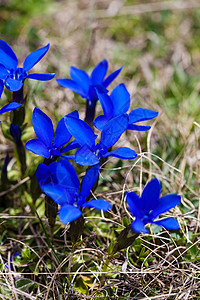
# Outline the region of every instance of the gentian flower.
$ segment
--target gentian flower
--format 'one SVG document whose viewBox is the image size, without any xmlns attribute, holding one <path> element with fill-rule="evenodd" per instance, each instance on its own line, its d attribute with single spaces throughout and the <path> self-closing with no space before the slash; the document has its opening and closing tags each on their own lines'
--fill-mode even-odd
<svg viewBox="0 0 200 300">
<path fill-rule="evenodd" d="M 181 196 L 176 194 L 172 194 L 166 195 L 160 198 L 161 188 L 160 182 L 155 178 L 150 181 L 145 187 L 140 198 L 136 193 L 132 192 L 126 192 L 126 200 L 128 204 L 130 212 L 136 218 L 132 223 L 132 229 L 136 232 L 141 232 L 148 233 L 148 231 L 145 227 L 146 224 L 150 223 L 158 225 L 163 227 L 169 230 L 175 230 L 179 229 L 179 225 L 177 220 L 173 218 L 167 218 L 160 220 L 154 221 L 158 216 L 164 213 L 178 205 L 181 201 Z"/>
<path fill-rule="evenodd" d="M 127 127 L 128 123 L 128 117 L 125 113 L 112 119 L 107 123 L 101 133 L 101 138 L 100 143 L 94 144 L 97 137 L 89 125 L 83 121 L 79 119 L 69 115 L 64 117 L 65 123 L 69 131 L 81 147 L 75 152 L 75 160 L 78 164 L 86 166 L 90 166 L 94 165 L 99 164 L 102 157 L 106 157 L 111 156 L 120 158 L 125 159 L 134 159 L 137 155 L 135 151 L 130 149 L 126 147 L 121 147 L 112 151 L 108 152 L 108 149 L 116 143 Z"/>
<path fill-rule="evenodd" d="M 39 108 L 35 108 L 33 112 L 32 121 L 34 130 L 38 139 L 33 139 L 27 142 L 25 146 L 27 150 L 39 155 L 48 159 L 54 156 L 62 156 L 62 154 L 70 150 L 78 147 L 78 144 L 74 142 L 70 143 L 67 147 L 62 147 L 71 139 L 71 135 L 67 129 L 65 125 L 64 118 L 63 118 L 58 122 L 54 137 L 54 130 L 52 122 L 50 118 L 43 112 Z M 76 111 L 68 115 L 72 115 L 78 118 L 78 112 Z M 74 158 L 70 155 L 65 158 Z M 53 137 L 55 138 L 53 142 Z"/>
<path fill-rule="evenodd" d="M 50 44 L 48 44 L 44 47 L 37 50 L 29 54 L 26 58 L 23 64 L 23 67 L 18 67 L 18 60 L 14 52 L 10 46 L 4 41 L 0 39 L 0 98 L 3 91 L 4 84 L 8 90 L 13 91 L 17 91 L 21 89 L 23 85 L 24 80 L 27 78 L 43 81 L 51 80 L 55 75 L 54 73 L 44 74 L 32 73 L 34 74 L 26 74 L 30 69 L 39 62 L 49 49 Z"/>
<path fill-rule="evenodd" d="M 58 163 L 54 162 L 48 166 L 44 164 L 40 164 L 37 170 L 36 175 L 42 190 L 58 204 L 62 206 L 59 211 L 59 217 L 61 221 L 65 224 L 69 223 L 78 218 L 82 215 L 81 207 L 90 207 L 95 208 L 101 210 L 108 211 L 112 207 L 110 203 L 103 199 L 101 199 L 86 201 L 86 200 L 89 195 L 91 190 L 99 175 L 100 167 L 99 165 L 94 166 L 88 170 L 82 180 L 81 187 L 76 173 L 74 168 L 68 161 L 61 159 Z"/>
<path fill-rule="evenodd" d="M 145 131 L 150 129 L 150 126 L 143 126 L 135 124 L 135 123 L 148 120 L 155 118 L 158 114 L 158 112 L 147 109 L 139 108 L 132 110 L 128 115 L 127 112 L 130 107 L 130 95 L 125 85 L 123 84 L 118 84 L 113 90 L 109 96 L 106 92 L 101 89 L 96 88 L 97 92 L 104 114 L 97 117 L 94 122 L 95 126 L 100 130 L 102 130 L 107 122 L 111 119 L 115 117 L 123 114 L 127 114 L 128 118 L 128 124 L 126 129 L 129 130 Z"/>
<path fill-rule="evenodd" d="M 22 105 L 16 102 L 11 102 L 13 103 L 10 103 L 4 106 L 0 109 L 0 115 L 5 113 L 6 112 L 14 110 L 21 106 Z"/>
<path fill-rule="evenodd" d="M 72 79 L 57 79 L 58 84 L 63 87 L 71 89 L 74 92 L 79 94 L 83 98 L 87 99 L 87 103 L 86 116 L 85 120 L 89 123 L 93 121 L 95 113 L 95 109 L 98 98 L 95 87 L 99 86 L 98 87 L 106 91 L 106 89 L 111 82 L 116 78 L 121 71 L 122 67 L 115 71 L 105 78 L 108 68 L 108 64 L 107 60 L 103 60 L 94 68 L 90 76 L 83 70 L 79 69 L 75 67 L 71 67 L 69 72 Z"/>
</svg>

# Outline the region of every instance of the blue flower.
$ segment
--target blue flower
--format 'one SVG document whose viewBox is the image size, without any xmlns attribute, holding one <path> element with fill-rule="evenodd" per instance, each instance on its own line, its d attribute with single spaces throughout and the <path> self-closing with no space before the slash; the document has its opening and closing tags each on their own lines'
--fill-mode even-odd
<svg viewBox="0 0 200 300">
<path fill-rule="evenodd" d="M 99 175 L 100 167 L 99 165 L 94 166 L 88 170 L 82 180 L 81 187 L 76 173 L 74 168 L 68 161 L 61 159 L 58 163 L 54 162 L 47 166 L 44 164 L 40 164 L 37 170 L 36 175 L 42 190 L 58 204 L 62 206 L 59 211 L 59 217 L 61 221 L 65 224 L 69 223 L 78 218 L 82 215 L 81 207 L 90 207 L 95 208 L 101 210 L 108 211 L 112 207 L 110 203 L 103 199 L 99 199 L 87 201 L 86 200 L 89 195 L 91 190 Z"/>
<path fill-rule="evenodd" d="M 154 221 L 158 216 L 168 211 L 178 205 L 181 201 L 181 196 L 176 194 L 172 194 L 166 195 L 160 198 L 161 188 L 160 182 L 155 178 L 150 181 L 145 187 L 140 198 L 136 193 L 132 192 L 126 192 L 126 200 L 128 204 L 130 212 L 136 218 L 132 223 L 132 229 L 136 232 L 141 232 L 148 233 L 148 231 L 145 227 L 146 224 L 150 223 L 158 225 L 163 227 L 169 230 L 175 230 L 179 229 L 179 225 L 177 220 L 173 218 L 167 218 L 160 220 Z"/>
<path fill-rule="evenodd" d="M 27 142 L 25 146 L 27 150 L 39 155 L 48 159 L 54 156 L 62 156 L 62 154 L 70 150 L 78 147 L 78 144 L 75 142 L 70 143 L 67 147 L 62 147 L 71 139 L 71 135 L 67 129 L 63 118 L 58 122 L 54 137 L 54 130 L 52 122 L 50 118 L 43 112 L 39 108 L 35 108 L 33 112 L 32 120 L 33 126 L 37 139 L 33 139 Z M 76 111 L 71 114 L 75 117 L 73 118 L 78 118 L 78 112 Z M 65 158 L 72 158 L 74 157 L 69 155 Z M 55 138 L 53 142 L 53 137 Z"/>
<path fill-rule="evenodd" d="M 98 97 L 97 93 L 95 88 L 97 87 L 102 90 L 107 92 L 107 88 L 110 83 L 116 78 L 121 71 L 122 67 L 115 71 L 105 78 L 107 72 L 108 66 L 108 62 L 105 60 L 103 60 L 94 68 L 90 76 L 83 70 L 73 67 L 70 68 L 70 75 L 72 79 L 57 79 L 58 84 L 66 88 L 70 89 L 74 92 L 79 94 L 83 98 L 87 98 L 86 107 L 86 113 L 85 120 L 88 124 L 92 124 L 95 116 L 95 110 Z"/>
<path fill-rule="evenodd" d="M 135 123 L 148 120 L 155 118 L 158 114 L 158 112 L 146 109 L 140 108 L 135 109 L 130 112 L 129 115 L 127 113 L 130 107 L 130 95 L 125 85 L 123 84 L 118 84 L 113 90 L 109 96 L 106 92 L 101 89 L 96 88 L 97 92 L 104 114 L 97 117 L 94 122 L 95 126 L 100 130 L 102 130 L 106 123 L 111 119 L 117 116 L 124 114 L 128 115 L 128 124 L 126 129 L 130 130 L 145 131 L 150 129 L 150 126 L 143 126 L 135 124 Z"/>
<path fill-rule="evenodd" d="M 3 91 L 4 84 L 8 90 L 12 91 L 16 91 L 20 90 L 23 85 L 23 81 L 27 78 L 38 80 L 45 81 L 52 79 L 55 75 L 54 73 L 44 74 L 40 74 L 36 73 L 27 75 L 27 72 L 35 65 L 39 62 L 49 49 L 50 44 L 31 53 L 27 56 L 23 64 L 23 68 L 18 68 L 18 60 L 15 54 L 10 46 L 4 41 L 0 39 L 0 98 Z"/>
<path fill-rule="evenodd" d="M 94 68 L 90 76 L 83 70 L 73 67 L 70 68 L 70 72 L 69 72 L 72 79 L 57 79 L 58 84 L 66 88 L 70 89 L 74 92 L 79 94 L 82 98 L 86 98 L 86 99 L 91 102 L 95 102 L 99 99 L 98 98 L 95 88 L 97 86 L 101 86 L 105 88 L 117 77 L 120 72 L 122 68 L 122 67 L 112 73 L 107 77 L 105 78 L 107 72 L 108 66 L 108 62 L 105 60 L 103 60 Z"/>
<path fill-rule="evenodd" d="M 10 103 L 4 106 L 0 109 L 0 115 L 5 113 L 6 112 L 14 110 L 21 106 L 22 105 L 16 102 L 11 102 L 13 103 Z"/>
<path fill-rule="evenodd" d="M 108 149 L 116 143 L 127 127 L 128 123 L 128 117 L 125 113 L 112 119 L 107 123 L 101 133 L 101 138 L 100 143 L 94 144 L 97 137 L 89 125 L 83 121 L 79 119 L 69 115 L 64 117 L 65 122 L 67 127 L 69 131 L 81 147 L 75 152 L 75 160 L 78 164 L 86 166 L 90 166 L 94 165 L 99 164 L 102 157 L 106 157 L 111 156 L 120 158 L 125 159 L 134 159 L 137 155 L 135 151 L 130 149 L 126 147 L 121 147 L 109 152 L 108 153 Z"/>
</svg>

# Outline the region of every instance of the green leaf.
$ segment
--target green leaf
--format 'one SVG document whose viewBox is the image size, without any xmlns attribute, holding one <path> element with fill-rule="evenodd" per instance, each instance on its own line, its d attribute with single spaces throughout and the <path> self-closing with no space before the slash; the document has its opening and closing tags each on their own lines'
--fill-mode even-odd
<svg viewBox="0 0 200 300">
<path fill-rule="evenodd" d="M 22 138 L 21 137 L 22 141 L 26 141 L 30 139 L 33 135 L 34 132 L 33 127 L 28 127 L 23 131 Z"/>
<path fill-rule="evenodd" d="M 76 280 L 75 288 L 79 293 L 83 293 L 84 295 L 88 295 L 88 290 L 87 285 L 86 285 L 81 277 L 77 277 L 79 278 Z"/>
<path fill-rule="evenodd" d="M 130 222 L 128 220 L 126 216 L 124 217 L 123 218 L 122 222 L 125 227 L 127 227 L 128 226 Z"/>
<path fill-rule="evenodd" d="M 30 258 L 31 254 L 31 252 L 29 248 L 27 247 L 25 247 L 22 251 L 21 256 L 22 254 L 22 258 L 27 259 L 25 258 Z"/>
<path fill-rule="evenodd" d="M 17 288 L 24 291 L 28 289 L 30 287 L 34 285 L 34 282 L 30 281 L 32 280 L 26 279 L 20 279 L 16 281 L 16 288 Z"/>
</svg>

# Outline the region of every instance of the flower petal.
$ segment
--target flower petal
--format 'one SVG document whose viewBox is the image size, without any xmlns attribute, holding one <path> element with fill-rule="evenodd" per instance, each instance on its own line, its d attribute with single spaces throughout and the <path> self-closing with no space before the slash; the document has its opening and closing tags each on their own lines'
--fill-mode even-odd
<svg viewBox="0 0 200 300">
<path fill-rule="evenodd" d="M 70 72 L 69 72 L 71 77 L 81 88 L 86 95 L 87 95 L 87 94 L 89 90 L 90 83 L 90 79 L 87 73 L 84 71 L 75 67 L 70 67 Z"/>
<path fill-rule="evenodd" d="M 39 139 L 48 147 L 52 143 L 54 132 L 53 125 L 51 119 L 43 112 L 38 108 L 35 108 L 33 112 L 32 119 L 33 127 L 36 135 L 38 139 Z"/>
<path fill-rule="evenodd" d="M 54 143 L 56 147 L 59 147 L 65 144 L 70 140 L 72 136 L 69 132 L 65 124 L 64 118 L 63 118 L 58 122 L 57 126 L 54 139 Z"/>
<path fill-rule="evenodd" d="M 0 53 L 1 63 L 9 70 L 13 69 L 15 70 L 17 68 L 18 64 L 18 60 L 14 52 L 10 46 L 4 41 L 0 39 Z"/>
<path fill-rule="evenodd" d="M 70 113 L 65 116 L 73 117 L 79 119 L 79 114 L 77 110 L 76 110 L 74 111 L 73 111 Z"/>
<path fill-rule="evenodd" d="M 66 152 L 77 148 L 81 146 L 75 141 L 77 140 L 73 140 L 72 142 L 67 145 L 67 146 L 62 149 L 61 150 L 62 153 L 65 153 Z M 73 117 L 79 119 L 79 114 L 77 110 L 74 111 L 66 115 L 67 116 Z M 71 135 L 68 130 L 66 126 L 65 121 L 64 122 L 66 130 L 65 132 L 66 138 L 67 140 L 67 132 Z M 54 144 L 56 139 L 57 134 L 55 132 Z M 61 120 L 58 122 L 59 126 L 61 125 L 59 123 Z M 57 133 L 58 126 L 57 124 L 57 128 L 56 131 Z M 66 143 L 61 144 L 63 145 Z M 61 119 L 64 120 L 64 118 Z M 61 124 L 63 127 L 62 123 Z M 57 146 L 57 141 L 56 144 Z"/>
<path fill-rule="evenodd" d="M 168 218 L 161 220 L 152 222 L 152 223 L 157 225 L 160 226 L 161 226 L 168 230 L 178 230 L 180 228 L 179 224 L 177 220 L 173 218 Z"/>
<path fill-rule="evenodd" d="M 84 166 L 91 166 L 95 165 L 99 163 L 99 159 L 86 145 L 81 147 L 76 151 L 75 158 L 76 163 L 77 163 Z"/>
<path fill-rule="evenodd" d="M 36 176 L 37 180 L 39 183 L 43 181 L 44 180 L 46 181 L 47 179 L 47 183 L 51 178 L 51 173 L 47 165 L 46 165 L 42 163 L 38 165 L 36 172 Z"/>
<path fill-rule="evenodd" d="M 28 72 L 31 68 L 39 62 L 46 53 L 48 50 L 50 46 L 50 43 L 47 44 L 47 45 L 29 54 L 26 58 L 23 64 L 23 67 L 24 71 Z"/>
<path fill-rule="evenodd" d="M 107 147 L 108 148 L 114 145 L 119 139 L 126 129 L 128 124 L 128 116 L 125 114 L 114 118 L 109 121 L 108 122 L 104 127 L 101 134 L 101 143 Z"/>
<path fill-rule="evenodd" d="M 62 206 L 59 212 L 59 217 L 61 221 L 62 222 L 67 225 L 69 223 L 80 217 L 82 214 L 82 213 L 79 208 L 73 207 L 75 206 L 65 204 L 65 205 Z"/>
<path fill-rule="evenodd" d="M 59 156 L 63 158 L 68 160 L 71 159 L 75 159 L 75 154 L 71 155 L 62 155 L 59 151 L 55 150 L 51 151 L 53 152 L 53 155 Z"/>
<path fill-rule="evenodd" d="M 0 99 L 3 92 L 4 87 L 4 83 L 3 80 L 0 79 Z"/>
<path fill-rule="evenodd" d="M 88 145 L 89 148 L 92 148 L 95 144 L 95 140 L 97 136 L 94 133 L 90 126 L 85 122 L 79 119 L 73 117 L 67 116 L 64 117 L 64 118 L 66 126 L 71 134 L 75 139 L 81 146 L 86 145 Z"/>
<path fill-rule="evenodd" d="M 91 74 L 91 78 L 92 82 L 93 85 L 100 84 L 101 84 L 107 72 L 108 67 L 108 63 L 107 60 L 104 60 L 100 62 L 93 70 Z"/>
<path fill-rule="evenodd" d="M 59 182 L 58 181 L 56 176 L 56 172 L 58 163 L 55 161 L 51 163 L 48 165 L 48 168 L 52 175 L 52 181 L 55 183 Z"/>
<path fill-rule="evenodd" d="M 60 205 L 69 204 L 71 202 L 71 198 L 66 189 L 59 185 L 52 182 L 53 183 L 43 184 L 41 186 L 41 188 L 45 194 L 49 196 L 54 201 L 58 204 Z"/>
<path fill-rule="evenodd" d="M 39 165 L 36 172 L 36 177 L 40 185 L 42 185 L 53 182 L 56 183 L 57 183 L 57 179 L 55 173 L 56 173 L 57 163 L 55 160 L 54 162 L 48 165 L 48 166 L 42 163 L 40 164 Z"/>
<path fill-rule="evenodd" d="M 148 182 L 143 191 L 141 197 L 141 202 L 144 213 L 147 213 L 157 207 L 161 191 L 161 186 L 159 180 L 156 178 L 155 178 Z"/>
<path fill-rule="evenodd" d="M 72 189 L 72 191 L 77 192 L 79 189 L 79 180 L 75 170 L 71 163 L 63 159 L 61 159 L 58 163 L 56 173 L 59 184 L 60 184 L 67 188 Z"/>
<path fill-rule="evenodd" d="M 150 126 L 145 126 L 132 124 L 128 124 L 127 129 L 128 130 L 142 131 L 146 131 L 150 129 L 152 127 Z"/>
<path fill-rule="evenodd" d="M 82 206 L 83 207 L 90 207 L 100 210 L 107 211 L 111 209 L 112 207 L 112 205 L 107 201 L 103 199 L 95 199 L 97 200 L 92 200 L 84 203 Z"/>
<path fill-rule="evenodd" d="M 41 140 L 35 139 L 31 139 L 33 140 L 28 141 L 25 146 L 26 149 L 34 153 L 43 157 L 48 158 L 50 157 L 50 152 L 49 152 L 47 147 Z"/>
<path fill-rule="evenodd" d="M 65 88 L 68 88 L 74 92 L 79 94 L 81 97 L 86 98 L 87 94 L 88 93 L 85 93 L 78 83 L 73 80 L 69 79 L 56 79 L 57 83 L 61 86 Z"/>
<path fill-rule="evenodd" d="M 14 110 L 21 106 L 21 104 L 16 102 L 12 102 L 4 106 L 0 109 L 0 115 L 6 112 Z"/>
<path fill-rule="evenodd" d="M 142 108 L 138 108 L 133 110 L 129 113 L 129 124 L 148 120 L 155 118 L 156 116 L 157 118 L 158 112 L 151 110 Z"/>
<path fill-rule="evenodd" d="M 105 117 L 108 119 L 112 118 L 114 115 L 113 110 L 114 112 L 114 109 L 112 101 L 110 97 L 111 96 L 108 96 L 105 92 L 101 92 L 97 87 L 96 89 L 96 93 L 97 91 L 98 98 L 101 104 Z"/>
<path fill-rule="evenodd" d="M 103 115 L 98 116 L 94 121 L 94 124 L 96 128 L 100 131 L 102 131 L 104 127 L 107 123 L 109 120 L 110 119 L 108 119 Z"/>
<path fill-rule="evenodd" d="M 135 232 L 142 233 L 149 233 L 149 232 L 146 228 L 144 223 L 142 222 L 140 218 L 136 218 L 131 224 L 132 228 Z"/>
<path fill-rule="evenodd" d="M 153 210 L 152 214 L 152 218 L 156 218 L 157 217 L 163 213 L 167 212 L 168 211 L 176 206 L 180 204 L 181 200 L 181 196 L 176 194 L 168 194 L 170 195 L 166 195 L 162 197 L 161 197 L 157 203 L 157 204 Z"/>
<path fill-rule="evenodd" d="M 82 197 L 86 199 L 89 196 L 90 192 L 90 191 L 95 183 L 99 175 L 100 169 L 99 163 L 98 165 L 97 165 L 93 167 L 88 169 L 85 175 L 82 180 L 81 188 L 81 192 Z"/>
<path fill-rule="evenodd" d="M 18 80 L 13 79 L 9 77 L 7 79 L 6 77 L 5 84 L 6 88 L 11 91 L 16 91 L 20 90 L 23 85 L 23 82 Z"/>
<path fill-rule="evenodd" d="M 55 73 L 41 74 L 43 73 L 35 73 L 27 75 L 26 79 L 27 78 L 41 81 L 46 81 L 50 80 L 55 77 Z"/>
<path fill-rule="evenodd" d="M 118 76 L 121 71 L 123 67 L 120 67 L 120 68 L 109 75 L 103 82 L 103 86 L 106 87 Z"/>
<path fill-rule="evenodd" d="M 116 157 L 122 159 L 135 159 L 137 157 L 137 153 L 133 150 L 127 147 L 121 147 L 116 149 L 115 149 L 112 151 L 108 152 L 104 155 L 102 156 L 105 157 L 111 156 Z"/>
<path fill-rule="evenodd" d="M 110 98 L 112 102 L 113 106 L 113 116 L 121 115 L 126 113 L 128 110 L 130 106 L 130 95 L 126 87 L 123 83 L 121 83 L 115 87 L 111 93 Z"/>
<path fill-rule="evenodd" d="M 9 73 L 3 64 L 0 64 L 0 79 L 3 79 L 1 80 L 5 79 L 6 79 L 6 78 L 9 74 Z"/>
<path fill-rule="evenodd" d="M 74 140 L 71 142 L 65 147 L 61 149 L 61 153 L 64 153 L 69 151 L 80 147 L 79 143 L 76 142 L 76 140 Z"/>
<path fill-rule="evenodd" d="M 144 215 L 143 214 L 141 204 L 141 200 L 139 196 L 136 193 L 132 192 L 127 192 L 126 195 L 126 199 L 129 209 L 129 210 L 132 215 L 132 216 L 140 218 Z"/>
</svg>

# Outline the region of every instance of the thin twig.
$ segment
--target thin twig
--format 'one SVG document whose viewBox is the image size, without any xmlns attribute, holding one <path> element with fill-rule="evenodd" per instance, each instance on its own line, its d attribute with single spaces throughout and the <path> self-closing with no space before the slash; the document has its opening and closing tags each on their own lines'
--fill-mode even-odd
<svg viewBox="0 0 200 300">
<path fill-rule="evenodd" d="M 20 186 L 27 182 L 30 178 L 31 177 L 27 177 L 23 179 L 18 183 L 7 190 L 0 193 L 0 197 L 1 197 L 12 191 L 16 189 Z"/>
</svg>

